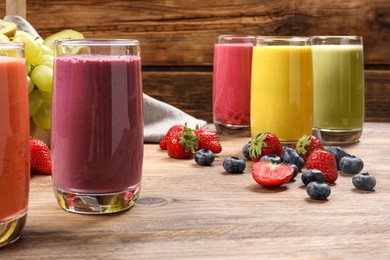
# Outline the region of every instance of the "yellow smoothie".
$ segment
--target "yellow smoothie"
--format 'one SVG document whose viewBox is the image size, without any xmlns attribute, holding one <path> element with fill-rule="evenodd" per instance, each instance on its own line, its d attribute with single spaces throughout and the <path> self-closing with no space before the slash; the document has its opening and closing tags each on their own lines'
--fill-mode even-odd
<svg viewBox="0 0 390 260">
<path fill-rule="evenodd" d="M 313 110 L 313 80 L 312 57 L 312 51 L 310 46 L 293 46 L 279 45 L 277 46 L 255 46 L 253 49 L 252 68 L 251 91 L 251 133 L 254 137 L 258 132 L 267 131 L 276 134 L 282 142 L 296 142 L 303 134 L 310 135 L 312 132 Z"/>
</svg>

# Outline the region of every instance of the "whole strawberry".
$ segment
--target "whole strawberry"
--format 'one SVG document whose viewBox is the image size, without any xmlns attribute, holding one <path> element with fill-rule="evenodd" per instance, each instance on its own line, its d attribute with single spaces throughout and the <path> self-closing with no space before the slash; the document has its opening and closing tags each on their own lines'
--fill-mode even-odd
<svg viewBox="0 0 390 260">
<path fill-rule="evenodd" d="M 276 155 L 280 157 L 282 153 L 283 149 L 279 139 L 278 138 L 275 134 L 268 132 L 263 132 L 259 133 L 254 137 L 252 139 L 249 150 L 249 154 L 251 158 L 251 160 L 257 162 L 265 155 L 272 155 L 270 154 Z"/>
<path fill-rule="evenodd" d="M 336 161 L 335 157 L 329 152 L 328 152 L 324 150 L 315 150 L 309 157 L 306 162 L 306 167 L 308 170 L 313 169 L 317 169 L 323 172 L 325 176 L 325 181 L 329 183 L 332 183 L 336 181 L 338 177 L 338 173 Z"/>
<path fill-rule="evenodd" d="M 171 135 L 175 133 L 180 132 L 184 129 L 184 125 L 180 124 L 176 124 L 178 125 L 174 125 L 171 127 L 169 129 L 165 135 L 160 141 L 159 145 L 160 149 L 166 150 L 167 148 L 167 141 L 170 137 Z"/>
<path fill-rule="evenodd" d="M 30 156 L 31 168 L 31 172 L 37 174 L 51 174 L 52 172 L 51 157 L 50 151 L 47 145 L 42 141 L 38 139 L 31 139 L 30 142 Z"/>
<path fill-rule="evenodd" d="M 222 150 L 222 148 L 218 135 L 214 132 L 207 128 L 203 128 L 199 129 L 195 129 L 195 135 L 199 137 L 198 144 L 198 149 L 202 149 L 209 150 L 216 154 L 220 153 Z"/>
<path fill-rule="evenodd" d="M 299 140 L 296 145 L 295 149 L 298 154 L 299 154 L 306 162 L 308 158 L 314 151 L 319 150 L 324 150 L 324 147 L 321 141 L 316 137 L 312 135 L 303 135 Z"/>
<path fill-rule="evenodd" d="M 184 159 L 191 158 L 194 154 L 198 146 L 197 141 L 198 143 L 199 137 L 194 135 L 194 131 L 185 124 L 182 131 L 171 134 L 167 140 L 167 152 L 170 157 L 178 159 Z"/>
</svg>

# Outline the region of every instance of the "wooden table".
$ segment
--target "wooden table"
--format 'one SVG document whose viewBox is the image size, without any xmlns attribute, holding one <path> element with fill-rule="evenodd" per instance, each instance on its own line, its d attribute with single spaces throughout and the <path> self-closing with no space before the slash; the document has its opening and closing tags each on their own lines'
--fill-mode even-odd
<svg viewBox="0 0 390 260">
<path fill-rule="evenodd" d="M 264 258 L 281 259 L 390 259 L 390 123 L 367 123 L 360 143 L 344 147 L 349 152 L 362 158 L 365 163 L 365 169 L 377 178 L 377 186 L 374 192 L 363 192 L 355 190 L 351 182 L 351 176 L 341 175 L 332 189 L 332 193 L 327 201 L 315 201 L 308 198 L 299 176 L 296 181 L 277 188 L 265 188 L 255 183 L 251 175 L 251 162 L 247 162 L 247 167 L 244 174 L 236 175 L 226 174 L 221 166 L 223 159 L 229 156 L 241 156 L 241 147 L 249 138 L 222 138 L 223 150 L 211 167 L 200 167 L 192 160 L 178 160 L 169 158 L 156 144 L 145 144 L 143 187 L 140 198 L 134 207 L 128 211 L 119 214 L 94 216 L 69 213 L 59 208 L 54 198 L 51 186 L 51 176 L 32 176 L 28 220 L 21 239 L 11 245 L 0 250 L 0 259 L 186 259 L 190 258 L 227 259 L 259 259 Z"/>
</svg>

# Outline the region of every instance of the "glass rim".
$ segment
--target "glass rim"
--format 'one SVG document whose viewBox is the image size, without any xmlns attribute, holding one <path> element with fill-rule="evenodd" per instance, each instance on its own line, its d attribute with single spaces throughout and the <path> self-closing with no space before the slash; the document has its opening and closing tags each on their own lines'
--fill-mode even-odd
<svg viewBox="0 0 390 260">
<path fill-rule="evenodd" d="M 56 45 L 69 46 L 136 46 L 140 45 L 138 40 L 130 39 L 66 39 L 64 40 L 56 40 L 55 43 Z"/>
<path fill-rule="evenodd" d="M 0 49 L 19 49 L 23 50 L 25 46 L 24 43 L 18 42 L 0 42 Z"/>
<path fill-rule="evenodd" d="M 309 41 L 311 37 L 307 36 L 256 36 L 256 41 L 260 40 L 264 42 L 302 42 Z"/>
<path fill-rule="evenodd" d="M 330 35 L 329 36 L 325 35 L 322 36 L 320 35 L 316 36 L 311 36 L 311 39 L 341 39 L 356 40 L 360 40 L 364 37 L 362 36 L 350 35 L 339 35 L 341 36 L 333 35 L 334 36 Z"/>
<path fill-rule="evenodd" d="M 223 39 L 221 38 L 228 39 L 254 39 L 257 37 L 252 35 L 236 34 L 222 34 L 224 35 L 219 35 L 218 34 L 217 39 Z"/>
</svg>

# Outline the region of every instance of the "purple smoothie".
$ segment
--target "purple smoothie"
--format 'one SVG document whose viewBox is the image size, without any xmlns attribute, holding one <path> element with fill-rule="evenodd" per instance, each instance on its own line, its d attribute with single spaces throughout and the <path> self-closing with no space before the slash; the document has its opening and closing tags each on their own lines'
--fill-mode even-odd
<svg viewBox="0 0 390 260">
<path fill-rule="evenodd" d="M 138 56 L 64 55 L 55 58 L 55 73 L 53 85 L 52 122 L 51 142 L 53 171 L 53 183 L 55 187 L 69 192 L 92 193 L 105 193 L 122 191 L 131 187 L 136 187 L 141 183 L 143 152 L 143 101 L 141 79 L 141 60 Z"/>
</svg>

